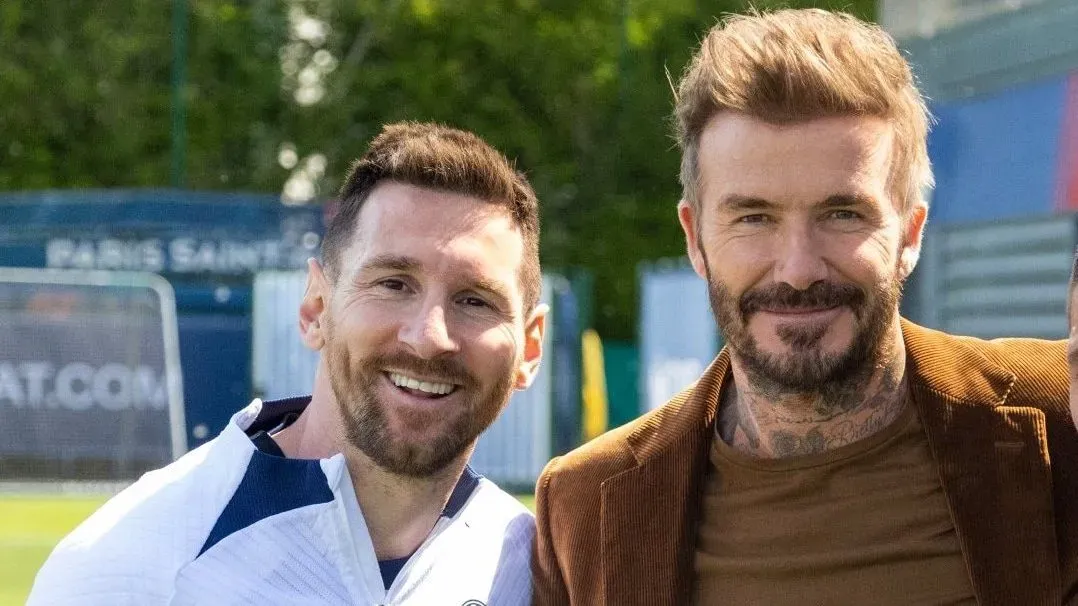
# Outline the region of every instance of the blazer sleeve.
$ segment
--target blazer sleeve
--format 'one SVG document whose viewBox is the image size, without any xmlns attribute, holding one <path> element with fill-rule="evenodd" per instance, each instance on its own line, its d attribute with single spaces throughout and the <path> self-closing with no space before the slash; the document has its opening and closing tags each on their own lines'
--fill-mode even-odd
<svg viewBox="0 0 1078 606">
<path fill-rule="evenodd" d="M 547 465 L 538 479 L 536 489 L 536 540 L 533 555 L 533 606 L 568 606 L 570 602 L 567 589 L 558 563 L 554 542 L 554 533 L 551 525 L 550 504 L 552 497 L 552 478 L 559 459 L 554 457 Z"/>
</svg>

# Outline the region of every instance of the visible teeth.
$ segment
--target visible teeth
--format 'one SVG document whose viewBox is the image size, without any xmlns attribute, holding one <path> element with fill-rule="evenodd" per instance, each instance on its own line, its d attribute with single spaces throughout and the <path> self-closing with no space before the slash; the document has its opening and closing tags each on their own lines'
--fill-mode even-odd
<svg viewBox="0 0 1078 606">
<path fill-rule="evenodd" d="M 397 386 L 425 392 L 438 395 L 444 395 L 449 393 L 454 390 L 455 385 L 448 383 L 443 383 L 422 381 L 397 373 L 390 373 L 389 376 L 392 382 Z"/>
</svg>

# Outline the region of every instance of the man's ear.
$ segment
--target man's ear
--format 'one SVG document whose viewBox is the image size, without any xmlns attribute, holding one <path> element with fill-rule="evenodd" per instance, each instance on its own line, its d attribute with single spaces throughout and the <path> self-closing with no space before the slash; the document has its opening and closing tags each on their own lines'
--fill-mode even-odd
<svg viewBox="0 0 1078 606">
<path fill-rule="evenodd" d="M 314 258 L 308 260 L 308 273 L 305 293 L 299 308 L 299 327 L 304 344 L 312 350 L 318 351 L 325 345 L 326 337 L 324 329 L 324 314 L 328 305 L 330 288 L 321 264 Z"/>
<path fill-rule="evenodd" d="M 543 350 L 543 343 L 546 326 L 546 322 L 550 309 L 547 304 L 538 304 L 525 324 L 523 348 L 523 355 L 515 376 L 514 389 L 523 390 L 530 386 L 538 372 Z"/>
<path fill-rule="evenodd" d="M 699 217 L 691 205 L 684 199 L 677 205 L 678 218 L 686 238 L 687 254 L 696 273 L 702 278 L 707 279 L 707 271 L 697 238 Z"/>
<path fill-rule="evenodd" d="M 903 227 L 903 240 L 904 244 L 900 252 L 899 263 L 899 277 L 904 280 L 912 273 L 919 259 L 924 231 L 927 218 L 927 205 L 919 201 L 910 211 Z"/>
</svg>

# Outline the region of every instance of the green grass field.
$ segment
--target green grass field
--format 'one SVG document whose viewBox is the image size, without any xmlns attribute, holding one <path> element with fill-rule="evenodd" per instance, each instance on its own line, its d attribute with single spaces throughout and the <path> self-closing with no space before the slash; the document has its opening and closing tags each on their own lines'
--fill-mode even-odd
<svg viewBox="0 0 1078 606">
<path fill-rule="evenodd" d="M 24 496 L 0 495 L 0 606 L 23 605 L 36 572 L 57 542 L 103 503 L 107 497 L 71 496 Z"/>
<path fill-rule="evenodd" d="M 11 606 L 24 604 L 36 572 L 57 542 L 101 505 L 107 497 L 74 496 L 0 495 L 0 606 Z M 534 509 L 534 498 L 530 495 L 517 497 L 528 507 Z"/>
</svg>

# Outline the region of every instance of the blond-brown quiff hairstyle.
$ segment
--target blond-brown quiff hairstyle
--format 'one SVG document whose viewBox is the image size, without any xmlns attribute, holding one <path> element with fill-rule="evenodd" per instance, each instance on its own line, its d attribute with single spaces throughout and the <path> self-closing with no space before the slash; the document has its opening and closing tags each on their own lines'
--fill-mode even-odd
<svg viewBox="0 0 1078 606">
<path fill-rule="evenodd" d="M 698 212 L 698 151 L 701 134 L 712 116 L 728 110 L 774 124 L 793 123 L 834 116 L 866 116 L 880 118 L 890 123 L 895 130 L 888 190 L 901 214 L 906 217 L 933 184 L 926 143 L 930 117 L 909 66 L 891 37 L 879 27 L 847 14 L 814 9 L 787 9 L 774 12 L 727 16 L 709 31 L 677 86 L 675 115 L 678 142 L 682 150 L 680 177 L 684 199 Z"/>
</svg>

